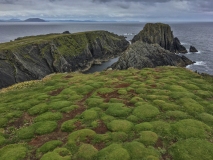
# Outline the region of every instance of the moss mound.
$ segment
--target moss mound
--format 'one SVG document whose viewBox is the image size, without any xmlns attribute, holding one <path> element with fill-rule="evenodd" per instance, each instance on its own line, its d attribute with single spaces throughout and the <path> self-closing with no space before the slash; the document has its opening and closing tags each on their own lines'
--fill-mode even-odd
<svg viewBox="0 0 213 160">
<path fill-rule="evenodd" d="M 194 159 L 201 159 L 212 160 L 213 125 L 213 88 L 212 84 L 213 80 L 211 77 L 203 77 L 184 68 L 170 67 L 160 67 L 156 68 L 139 70 L 133 69 L 121 71 L 104 71 L 99 73 L 89 74 L 74 73 L 54 74 L 47 76 L 41 81 L 36 82 L 21 83 L 17 86 L 13 86 L 0 91 L 0 159 L 30 159 L 33 157 L 36 159 L 47 160 L 51 159 L 64 160 L 90 159 L 135 160 L 141 159 L 148 160 L 173 159 L 175 160 Z"/>
</svg>

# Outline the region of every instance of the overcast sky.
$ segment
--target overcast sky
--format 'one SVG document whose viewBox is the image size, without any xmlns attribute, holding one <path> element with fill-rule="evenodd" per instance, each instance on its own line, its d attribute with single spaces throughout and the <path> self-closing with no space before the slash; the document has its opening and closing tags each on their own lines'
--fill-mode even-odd
<svg viewBox="0 0 213 160">
<path fill-rule="evenodd" d="M 45 19 L 62 19 L 85 20 L 93 20 L 106 21 L 110 20 L 129 21 L 133 20 L 134 21 L 213 21 L 213 0 L 0 0 L 0 19 L 4 19 L 17 18 L 24 19 L 33 17 L 37 17 Z"/>
</svg>

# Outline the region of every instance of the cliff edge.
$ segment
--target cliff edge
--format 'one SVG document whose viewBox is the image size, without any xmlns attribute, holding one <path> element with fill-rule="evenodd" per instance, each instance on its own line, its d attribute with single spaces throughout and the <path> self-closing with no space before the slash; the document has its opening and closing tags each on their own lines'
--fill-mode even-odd
<svg viewBox="0 0 213 160">
<path fill-rule="evenodd" d="M 106 61 L 118 55 L 127 48 L 129 44 L 123 36 L 119 36 L 115 34 L 105 31 L 93 31 L 89 32 L 85 32 L 72 34 L 52 34 L 46 35 L 34 36 L 19 38 L 14 41 L 6 43 L 0 44 L 0 88 L 6 87 L 16 83 L 31 80 L 40 79 L 45 76 L 54 72 L 63 72 L 84 71 L 90 68 L 92 64 L 99 63 Z"/>
</svg>

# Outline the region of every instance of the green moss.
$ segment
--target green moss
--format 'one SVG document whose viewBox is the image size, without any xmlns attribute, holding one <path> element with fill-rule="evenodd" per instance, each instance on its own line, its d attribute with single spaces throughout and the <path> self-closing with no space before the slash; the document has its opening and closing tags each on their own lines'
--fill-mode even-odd
<svg viewBox="0 0 213 160">
<path fill-rule="evenodd" d="M 70 120 L 63 122 L 63 124 L 61 126 L 61 130 L 64 132 L 70 132 L 74 130 L 76 126 L 75 127 L 75 123 L 78 121 L 75 119 L 71 120 Z"/>
<path fill-rule="evenodd" d="M 191 159 L 196 160 L 212 160 L 213 158 L 213 144 L 205 140 L 195 139 L 188 139 L 186 140 L 180 141 L 174 144 L 170 149 L 170 153 L 172 156 L 174 160 L 187 160 Z"/>
<path fill-rule="evenodd" d="M 133 124 L 130 122 L 126 120 L 115 120 L 111 121 L 111 122 L 107 124 L 108 129 L 115 132 L 127 132 L 131 131 L 132 127 L 133 129 Z"/>
<path fill-rule="evenodd" d="M 110 93 L 114 91 L 114 89 L 110 88 L 101 88 L 96 91 L 101 94 L 105 94 Z"/>
<path fill-rule="evenodd" d="M 127 120 L 131 122 L 135 123 L 139 121 L 139 118 L 133 115 L 131 115 L 127 117 Z"/>
<path fill-rule="evenodd" d="M 135 96 L 137 97 L 134 97 L 129 101 L 134 104 L 138 102 L 142 102 L 144 100 L 142 98 Z"/>
<path fill-rule="evenodd" d="M 78 88 L 76 90 L 77 93 L 83 95 L 87 94 L 95 89 L 91 86 L 89 85 L 83 85 L 85 86 L 81 86 Z"/>
<path fill-rule="evenodd" d="M 61 109 L 67 107 L 69 107 L 73 104 L 69 101 L 58 100 L 58 101 L 50 103 L 49 106 L 50 109 L 52 109 L 56 110 Z"/>
<path fill-rule="evenodd" d="M 154 121 L 150 122 L 153 127 L 153 131 L 159 135 L 162 136 L 170 137 L 171 135 L 171 127 L 169 123 L 159 120 L 160 121 Z"/>
<path fill-rule="evenodd" d="M 111 144 L 111 145 L 105 148 L 98 152 L 97 157 L 97 159 L 102 160 L 122 160 L 120 159 L 125 160 L 130 160 L 130 156 L 127 150 L 123 148 L 122 147 L 121 145 L 117 144 Z"/>
<path fill-rule="evenodd" d="M 145 104 L 141 104 L 134 109 L 133 114 L 134 115 L 143 120 L 147 120 L 157 116 L 160 112 L 159 111 L 157 108 L 149 104 L 143 103 Z"/>
<path fill-rule="evenodd" d="M 166 118 L 173 119 L 185 119 L 189 117 L 190 116 L 186 113 L 181 111 L 168 111 L 165 113 L 166 117 Z"/>
<path fill-rule="evenodd" d="M 108 109 L 107 108 L 106 113 L 112 116 L 118 117 L 122 117 L 127 116 L 130 114 L 131 110 L 130 108 L 125 107 L 125 105 L 121 103 L 110 103 Z"/>
<path fill-rule="evenodd" d="M 142 144 L 138 142 L 134 141 L 126 143 L 125 142 L 124 147 L 127 151 L 128 149 L 128 151 L 130 155 L 130 159 L 133 160 L 145 159 L 145 160 L 149 159 L 150 155 L 153 159 L 159 159 L 159 154 L 154 148 L 150 147 L 147 148 Z"/>
<path fill-rule="evenodd" d="M 84 119 L 82 120 L 88 121 L 97 119 L 98 115 L 97 111 L 94 110 L 94 109 L 90 109 L 85 111 L 81 114 L 81 117 Z"/>
<path fill-rule="evenodd" d="M 146 145 L 153 145 L 157 142 L 158 138 L 158 135 L 155 133 L 151 131 L 142 131 L 141 133 L 140 131 L 140 136 L 139 141 Z"/>
<path fill-rule="evenodd" d="M 25 127 L 18 130 L 17 133 L 18 138 L 23 139 L 30 139 L 34 137 L 35 129 L 35 127 L 31 126 L 27 127 Z"/>
<path fill-rule="evenodd" d="M 123 95 L 127 95 L 127 93 L 128 93 L 126 89 L 119 89 L 118 92 L 118 94 Z"/>
<path fill-rule="evenodd" d="M 0 159 L 3 160 L 23 160 L 26 156 L 27 152 L 27 148 L 24 145 L 20 144 L 10 144 L 12 145 L 8 145 L 0 149 Z"/>
<path fill-rule="evenodd" d="M 90 138 L 94 136 L 96 134 L 93 130 L 87 129 L 80 129 L 82 130 L 78 130 L 71 133 L 68 138 L 68 143 L 69 143 L 71 144 L 77 142 L 75 141 L 79 142 L 79 141 L 81 142 L 86 140 L 86 138 Z"/>
<path fill-rule="evenodd" d="M 35 128 L 35 133 L 41 135 L 50 133 L 54 131 L 57 127 L 57 123 L 54 121 L 45 121 L 43 122 L 38 122 L 33 125 Z"/>
<path fill-rule="evenodd" d="M 43 154 L 53 150 L 57 147 L 63 144 L 61 141 L 57 140 L 54 140 L 47 142 L 44 144 L 39 148 L 37 150 L 38 154 L 39 152 L 43 153 Z"/>
<path fill-rule="evenodd" d="M 115 98 L 112 98 L 108 101 L 111 103 L 123 103 L 123 100 Z"/>
<path fill-rule="evenodd" d="M 115 118 L 115 117 L 108 115 L 103 114 L 101 118 L 102 121 L 103 119 L 104 123 L 108 123 L 116 119 Z"/>
<path fill-rule="evenodd" d="M 205 113 L 201 113 L 199 116 L 200 119 L 207 124 L 211 125 L 212 127 L 213 125 L 213 115 Z"/>
<path fill-rule="evenodd" d="M 99 98 L 89 98 L 86 100 L 86 104 L 91 108 L 92 107 L 101 107 L 99 106 L 103 103 L 103 99 Z"/>
<path fill-rule="evenodd" d="M 186 139 L 189 138 L 206 138 L 207 136 L 207 131 L 211 131 L 211 128 L 205 124 L 199 121 L 191 119 L 187 119 L 179 121 L 172 125 L 171 126 L 172 133 L 173 133 L 175 137 L 180 138 Z"/>
<path fill-rule="evenodd" d="M 125 142 L 127 140 L 128 136 L 125 132 L 112 132 L 111 134 L 111 138 L 113 142 Z"/>
<path fill-rule="evenodd" d="M 151 131 L 153 129 L 153 125 L 151 123 L 147 122 L 145 122 L 135 125 L 135 130 L 138 131 Z"/>
<path fill-rule="evenodd" d="M 59 112 L 53 112 L 55 113 L 51 112 L 47 112 L 45 113 L 44 113 L 38 116 L 34 119 L 35 122 L 44 121 L 51 120 L 49 121 L 60 120 L 62 118 L 62 114 Z"/>
<path fill-rule="evenodd" d="M 79 148 L 79 149 L 77 153 L 77 158 L 80 159 L 89 160 L 93 160 L 95 156 L 98 152 L 98 150 L 93 146 L 89 144 L 82 144 Z"/>
<path fill-rule="evenodd" d="M 175 110 L 179 108 L 179 106 L 175 104 L 170 103 L 172 102 L 168 103 L 162 100 L 154 100 L 153 102 L 155 105 L 156 106 L 160 108 L 161 110 L 166 111 L 171 110 Z"/>
<path fill-rule="evenodd" d="M 71 156 L 61 156 L 59 153 L 55 152 L 49 152 L 45 154 L 44 154 L 41 159 L 42 160 L 70 160 L 71 158 Z"/>
<path fill-rule="evenodd" d="M 48 109 L 48 105 L 46 103 L 42 103 L 40 104 L 39 104 L 35 106 L 34 106 L 28 110 L 28 112 L 30 115 L 34 115 L 41 114 L 47 111 Z"/>
<path fill-rule="evenodd" d="M 6 140 L 5 137 L 4 137 L 0 135 L 0 146 L 4 144 Z"/>
<path fill-rule="evenodd" d="M 80 107 L 77 105 L 72 105 L 68 107 L 65 107 L 59 110 L 62 112 L 68 113 Z"/>
<path fill-rule="evenodd" d="M 204 111 L 203 105 L 202 107 L 198 102 L 197 102 L 194 100 L 190 98 L 181 98 L 179 101 L 179 102 L 181 106 L 181 110 L 188 112 L 190 114 L 195 114 L 197 112 L 199 113 Z"/>
<path fill-rule="evenodd" d="M 0 118 L 0 128 L 6 126 L 8 121 L 8 119 L 6 118 Z"/>
</svg>

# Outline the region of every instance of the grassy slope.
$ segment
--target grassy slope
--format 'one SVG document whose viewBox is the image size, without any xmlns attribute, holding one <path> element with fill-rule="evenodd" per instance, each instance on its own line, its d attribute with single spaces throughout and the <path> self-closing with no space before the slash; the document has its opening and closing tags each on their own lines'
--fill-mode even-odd
<svg viewBox="0 0 213 160">
<path fill-rule="evenodd" d="M 132 69 L 124 71 L 108 71 L 86 75 L 77 73 L 61 74 L 55 74 L 48 76 L 41 81 L 24 82 L 3 90 L 0 96 L 0 160 L 17 159 L 40 159 L 44 160 L 53 159 L 61 160 L 72 159 L 90 159 L 127 160 L 131 159 L 136 160 L 140 159 L 149 160 L 165 159 L 184 160 L 198 160 L 202 159 L 209 160 L 213 160 L 213 93 L 212 78 L 205 79 L 199 75 L 183 68 L 169 67 L 158 67 L 160 68 L 138 70 Z"/>
</svg>

